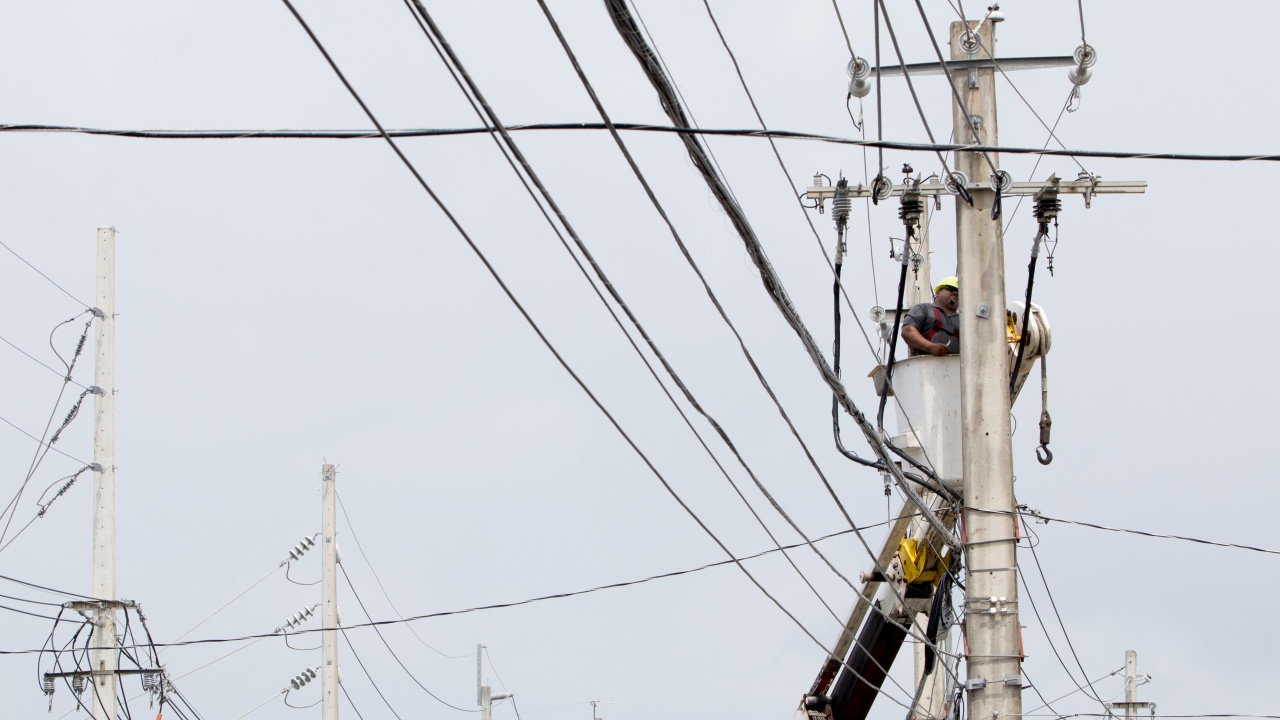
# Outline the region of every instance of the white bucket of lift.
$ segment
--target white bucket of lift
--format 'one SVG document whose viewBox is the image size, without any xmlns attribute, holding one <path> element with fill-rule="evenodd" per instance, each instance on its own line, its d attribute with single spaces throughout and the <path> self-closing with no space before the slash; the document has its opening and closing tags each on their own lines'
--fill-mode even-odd
<svg viewBox="0 0 1280 720">
<path fill-rule="evenodd" d="M 893 368 L 892 385 L 894 394 L 890 401 L 896 407 L 898 434 L 893 439 L 893 443 L 923 465 L 931 467 L 938 476 L 954 488 L 960 489 L 963 481 L 963 466 L 961 420 L 960 356 L 952 354 L 940 357 L 921 355 L 896 362 Z"/>
</svg>

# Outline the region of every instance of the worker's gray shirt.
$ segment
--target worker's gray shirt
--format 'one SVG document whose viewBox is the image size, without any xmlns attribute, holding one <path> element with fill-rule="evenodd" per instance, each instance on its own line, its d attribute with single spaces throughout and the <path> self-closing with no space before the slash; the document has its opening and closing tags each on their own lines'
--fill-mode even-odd
<svg viewBox="0 0 1280 720">
<path fill-rule="evenodd" d="M 916 328 L 924 337 L 932 342 L 947 345 L 952 354 L 959 354 L 959 326 L 958 313 L 949 313 L 935 303 L 920 303 L 911 308 L 903 317 L 903 324 Z M 911 348 L 911 356 L 922 354 Z M 938 320 L 940 316 L 942 321 L 939 326 Z"/>
</svg>

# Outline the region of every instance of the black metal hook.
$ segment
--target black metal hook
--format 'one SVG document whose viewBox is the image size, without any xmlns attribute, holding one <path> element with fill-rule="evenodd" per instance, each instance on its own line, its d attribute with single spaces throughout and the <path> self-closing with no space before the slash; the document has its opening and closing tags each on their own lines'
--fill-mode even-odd
<svg viewBox="0 0 1280 720">
<path fill-rule="evenodd" d="M 1053 459 L 1053 453 L 1048 449 L 1046 445 L 1041 445 L 1036 448 L 1036 456 L 1039 463 L 1043 465 L 1047 465 L 1051 463 Z"/>
</svg>

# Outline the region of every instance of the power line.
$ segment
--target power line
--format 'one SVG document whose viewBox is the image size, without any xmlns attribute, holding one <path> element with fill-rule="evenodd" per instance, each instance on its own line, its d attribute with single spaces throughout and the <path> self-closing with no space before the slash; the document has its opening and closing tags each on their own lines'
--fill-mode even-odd
<svg viewBox="0 0 1280 720">
<path fill-rule="evenodd" d="M 340 495 L 336 495 L 339 507 L 347 524 L 347 528 L 355 542 L 357 548 L 391 608 L 403 620 L 403 615 L 394 604 L 390 597 L 388 592 L 364 550 L 355 531 Z M 410 623 L 407 627 L 417 640 L 427 648 L 448 659 L 457 659 L 471 657 L 467 655 L 449 655 L 432 646 L 420 638 Z"/>
<path fill-rule="evenodd" d="M 836 0 L 832 0 L 832 6 L 835 12 L 841 32 L 844 41 L 848 50 L 851 60 L 856 60 L 857 56 L 852 47 L 851 40 L 844 21 L 843 17 Z"/>
<path fill-rule="evenodd" d="M 423 685 L 401 660 L 391 647 L 377 626 L 372 626 L 375 632 L 393 658 L 416 685 L 439 703 L 457 711 L 470 713 L 479 712 L 479 710 L 465 709 L 452 704 L 444 700 Z M 367 620 L 371 622 L 372 618 L 345 570 L 345 566 L 337 564 L 342 573 L 343 577 L 361 609 Z"/>
<path fill-rule="evenodd" d="M 1178 540 L 1219 547 L 1244 550 L 1261 553 L 1276 555 L 1280 555 L 1280 550 L 1269 549 L 1247 545 L 1215 541 L 1180 535 L 1155 533 L 1146 531 L 1106 526 L 1089 522 L 1063 519 L 1044 515 L 1024 507 L 1019 514 L 1041 520 L 1047 524 L 1050 521 L 1113 532 L 1131 534 L 1153 538 Z"/>
<path fill-rule="evenodd" d="M 400 716 L 388 700 L 372 677 L 371 673 L 367 669 L 350 641 L 345 628 L 338 628 L 347 642 L 347 647 L 351 652 L 357 663 L 377 693 L 397 720 L 402 720 Z M 287 4 L 288 0 L 284 0 Z"/>
<path fill-rule="evenodd" d="M 799 338 L 829 387 L 862 428 L 869 443 L 873 443 L 884 464 L 928 520 L 949 543 L 958 548 L 958 544 L 908 485 L 900 470 L 891 461 L 879 437 L 854 405 L 841 382 L 826 362 L 812 336 L 804 326 L 741 208 L 728 193 L 722 180 L 708 161 L 705 150 L 694 135 L 684 134 L 680 138 L 694 164 L 740 236 L 749 255 L 759 272 L 768 294 Z M 661 106 L 670 119 L 684 127 L 688 125 L 678 98 L 672 90 L 670 81 L 656 64 L 623 0 L 605 0 L 614 24 L 659 96 Z M 681 239 L 677 230 L 618 133 L 614 130 L 611 135 L 686 259 L 703 284 L 709 297 L 730 329 L 737 333 Z M 602 119 L 609 125 L 610 119 L 544 0 L 537 0 L 575 71 Z M 810 455 L 811 463 L 840 511 L 879 571 L 884 573 L 876 554 L 867 543 L 816 462 Z M 767 596 L 817 644 L 833 657 L 833 653 L 766 591 Z M 739 344 L 761 382 L 769 389 L 739 335 Z M 843 667 L 879 693 L 885 691 L 868 683 L 842 659 Z M 740 569 L 764 592 L 763 586 L 739 563 Z M 897 589 L 890 585 L 899 601 L 906 603 Z M 936 644 L 926 638 L 918 638 L 936 650 Z M 869 605 L 881 615 L 885 612 L 873 604 Z M 883 693 L 896 703 L 896 698 Z"/>
<path fill-rule="evenodd" d="M 679 505 L 738 566 L 753 584 L 816 643 L 825 650 L 825 646 L 744 567 L 724 543 L 685 502 L 580 377 L 572 369 L 517 299 L 479 248 L 392 138 L 387 134 L 372 112 L 360 97 L 314 33 L 289 0 L 281 0 L 299 23 L 343 84 L 409 171 L 466 242 L 547 349 L 598 408 Z M 543 1 L 539 0 L 539 4 L 551 23 L 567 52 L 568 48 Z M 880 691 L 896 703 L 901 704 L 894 698 Z"/>
<path fill-rule="evenodd" d="M 41 590 L 58 595 L 87 600 L 103 602 L 115 602 L 112 600 L 106 600 L 87 595 L 57 589 L 22 580 L 4 575 L 0 575 L 0 579 Z"/>
<path fill-rule="evenodd" d="M 980 132 L 967 104 L 961 95 L 956 85 L 954 77 L 942 54 L 924 8 L 920 0 L 916 0 L 915 3 L 931 43 L 958 107 L 962 110 L 967 126 L 971 131 L 975 143 L 981 143 Z M 989 153 L 982 153 L 983 157 L 994 175 L 999 171 Z M 902 65 L 904 76 L 907 72 L 905 65 Z M 889 26 L 886 12 L 886 28 Z M 891 37 L 893 31 L 890 27 Z"/>
<path fill-rule="evenodd" d="M 62 608 L 64 606 L 60 603 L 53 603 L 19 597 L 0 593 L 0 598 L 4 598 L 21 602 L 37 605 Z"/>
<path fill-rule="evenodd" d="M 695 137 L 685 134 L 681 139 L 692 160 L 739 235 L 771 299 L 798 337 L 824 381 L 863 430 L 868 442 L 873 445 L 885 466 L 912 501 L 944 538 L 951 535 L 910 488 L 900 469 L 892 463 L 880 437 L 853 403 L 840 379 L 826 362 L 821 350 L 804 324 L 740 206 L 726 193 L 723 182 L 707 162 L 704 149 Z M 659 96 L 663 109 L 673 121 L 687 126 L 677 98 L 672 97 L 670 81 L 651 61 L 649 49 L 640 38 L 623 0 L 607 0 L 615 24 Z M 663 217 L 671 233 L 726 322 L 734 329 L 681 240 L 678 233 L 616 131 L 614 138 L 659 214 Z M 608 116 L 543 2 L 539 0 L 572 63 L 603 119 L 608 123 Z M 811 455 L 811 462 L 836 505 L 851 527 L 857 527 Z M 875 561 L 876 555 L 858 533 L 867 552 Z M 949 543 L 959 548 L 959 543 L 952 538 Z M 752 361 L 740 339 L 744 354 Z"/>
<path fill-rule="evenodd" d="M 50 450 L 60 437 L 62 433 L 77 416 L 82 402 L 92 390 L 85 388 L 65 417 L 58 429 L 50 437 L 49 433 L 67 387 L 70 383 L 74 368 L 84 348 L 91 327 L 98 314 L 92 310 L 86 310 L 55 326 L 49 336 L 49 345 L 66 367 L 66 373 L 45 427 L 38 442 L 40 446 L 34 454 L 25 477 L 16 493 L 0 515 L 9 514 L 0 533 L 0 543 L 2 543 L 16 514 L 23 493 Z M 86 313 L 90 315 L 69 362 L 64 360 L 53 345 L 53 336 L 59 328 L 74 321 Z M 49 437 L 47 444 L 44 437 Z"/>
<path fill-rule="evenodd" d="M 1089 687 L 1089 691 L 1085 691 L 1087 695 L 1092 691 L 1092 697 L 1101 704 L 1105 704 L 1089 679 L 1089 675 L 1085 670 L 1072 642 L 1056 604 L 1056 601 L 1047 583 L 1047 579 L 1039 562 L 1035 547 L 1035 545 L 1030 545 L 1029 548 L 1051 606 L 1068 648 L 1083 679 Z M 1075 681 L 1065 664 L 1055 648 L 1054 652 L 1072 680 L 1074 684 Z M 1045 633 L 1047 640 L 1049 636 L 1040 617 L 1038 610 L 1035 613 Z M 1019 565 L 1018 572 L 1023 579 L 1023 583 L 1025 587 L 1027 584 L 1024 575 Z M 1035 608 L 1034 600 L 1032 601 L 1033 611 Z M 1049 640 L 1051 648 L 1053 647 L 1052 640 Z M 1028 592 L 1028 597 L 1031 597 Z M 1077 687 L 1080 687 L 1077 682 Z"/>
<path fill-rule="evenodd" d="M 360 720 L 363 720 L 363 716 L 355 705 L 345 687 L 342 683 L 339 683 L 339 687 L 350 706 Z"/>
<path fill-rule="evenodd" d="M 88 305 L 72 294 L 43 272 L 16 252 L 14 249 L 0 240 L 0 245 L 15 257 L 34 271 L 70 298 L 87 309 L 92 309 L 92 306 Z M 0 126 L 0 131 L 6 131 L 16 126 L 6 125 L 8 126 Z"/>
<path fill-rule="evenodd" d="M 287 690 L 281 690 L 249 710 L 237 716 L 234 720 L 240 720 L 279 697 L 287 693 Z"/>
<path fill-rule="evenodd" d="M 620 131 L 646 132 L 708 136 L 748 137 L 815 141 L 828 143 L 915 152 L 967 152 L 1128 159 L 1222 162 L 1280 162 L 1280 154 L 1266 153 L 1238 154 L 1213 154 L 1159 151 L 1120 151 L 997 146 L 951 143 L 921 143 L 850 138 L 798 131 L 749 129 L 718 129 L 667 126 L 642 123 L 613 122 L 611 127 Z M 149 139 L 320 139 L 348 140 L 385 138 L 409 138 L 483 134 L 496 131 L 492 127 L 362 130 L 114 130 L 52 125 L 0 125 L 0 132 L 61 132 Z M 611 126 L 603 123 L 570 122 L 566 123 L 537 123 L 510 125 L 505 128 L 509 131 L 607 131 Z"/>
<path fill-rule="evenodd" d="M 93 469 L 92 465 L 87 465 L 70 475 L 62 477 L 50 484 L 37 500 L 37 505 L 41 508 L 34 516 L 0 547 L 0 553 L 15 542 L 35 521 L 44 517 L 49 507 L 72 487 L 83 473 Z M 47 503 L 41 502 L 50 489 L 59 482 L 64 484 Z"/>
<path fill-rule="evenodd" d="M 756 486 L 777 511 L 801 537 L 807 540 L 807 536 L 790 517 L 753 471 L 721 425 L 698 401 L 617 290 L 519 149 L 423 5 L 417 0 L 412 0 L 430 30 L 427 36 L 447 54 L 476 100 L 484 110 L 484 115 L 476 108 L 481 120 L 491 122 L 497 130 L 494 140 L 500 135 L 563 226 L 611 296 L 623 311 L 691 406 L 705 418 L 733 454 Z M 781 547 L 775 535 L 759 515 L 716 456 L 662 381 L 654 368 L 588 275 L 549 216 L 543 211 L 544 216 L 593 289 L 669 401 L 710 458 L 775 546 Z M 792 558 L 784 553 L 786 560 L 837 623 L 842 621 Z M 844 579 L 836 566 L 814 546 L 809 546 L 836 575 Z M 519 175 L 514 163 L 508 158 L 513 170 Z"/>
<path fill-rule="evenodd" d="M 1103 702 L 1085 674 L 1085 682 L 1089 687 L 1089 691 L 1078 681 L 1064 660 L 1052 638 L 1049 634 L 1048 629 L 1041 616 L 1020 565 L 1017 571 L 1025 589 L 1027 598 L 1030 603 L 1037 622 L 1043 632 L 1052 652 L 1069 679 L 1076 687 L 1078 692 L 1083 692 L 1096 702 Z M 1049 705 L 1049 701 L 1045 701 L 1045 708 Z M 1048 593 L 1047 584 L 1045 593 Z M 1048 708 L 1053 711 L 1052 707 Z M 1065 636 L 1065 628 L 1063 630 Z"/>
<path fill-rule="evenodd" d="M 778 549 L 770 549 L 733 559 L 718 561 L 690 568 L 592 587 L 587 589 L 550 594 L 516 601 L 477 606 L 456 610 L 435 612 L 396 619 L 345 625 L 344 629 L 354 629 L 410 623 L 417 621 L 527 605 L 545 601 L 574 597 L 602 591 L 632 586 L 704 571 L 777 553 Z M 154 644 L 158 648 L 177 647 L 207 644 L 218 644 L 317 633 L 330 628 L 297 629 L 286 633 L 266 633 L 226 638 L 204 639 Z M 816 543 L 854 533 L 850 528 L 814 538 Z M 52 592 L 61 592 L 35 584 L 0 575 L 2 579 Z M 0 651 L 0 655 L 40 654 L 49 651 L 35 650 Z M 861 526 L 858 530 L 868 530 L 889 525 L 888 521 Z M 783 547 L 790 549 L 804 547 L 803 542 Z M 96 598 L 65 593 L 60 593 L 92 600 Z"/>
<path fill-rule="evenodd" d="M 880 16 L 884 21 L 885 27 L 889 35 L 913 101 L 930 142 L 936 145 L 935 139 L 909 73 L 883 0 L 874 0 L 880 9 Z M 935 152 L 947 177 L 951 178 L 952 174 L 940 150 Z M 971 203 L 967 190 L 956 184 L 960 197 Z"/>
<path fill-rule="evenodd" d="M 61 378 L 66 378 L 65 374 L 58 371 L 21 348 L 6 338 L 0 336 L 0 340 L 22 354 Z M 85 390 L 85 386 L 72 379 L 70 382 Z"/>
<path fill-rule="evenodd" d="M 1050 705 L 1051 702 L 1055 703 L 1083 690 L 1078 687 L 1078 689 L 1071 691 L 1049 701 L 1044 701 L 1043 696 L 1037 691 L 1037 695 L 1045 703 L 1024 713 L 1024 715 L 1030 714 L 1040 709 L 1047 708 L 1053 713 L 1058 714 Z M 1092 680 L 1090 684 L 1100 682 L 1100 681 L 1124 671 L 1123 666 L 1118 669 Z"/>
<path fill-rule="evenodd" d="M 57 621 L 57 618 L 41 614 L 31 612 L 15 608 L 5 605 L 0 605 L 0 609 L 47 620 Z"/>
</svg>

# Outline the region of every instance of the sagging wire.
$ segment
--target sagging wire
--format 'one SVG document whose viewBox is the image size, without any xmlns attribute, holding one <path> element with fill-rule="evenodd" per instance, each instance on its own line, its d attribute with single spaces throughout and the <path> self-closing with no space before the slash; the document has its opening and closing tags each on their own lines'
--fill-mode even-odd
<svg viewBox="0 0 1280 720">
<path fill-rule="evenodd" d="M 291 583 L 302 586 L 313 586 L 320 583 L 323 580 L 319 580 L 311 582 L 303 582 L 292 579 L 290 573 L 292 562 L 287 560 L 285 564 L 286 570 L 286 579 Z"/>
</svg>

